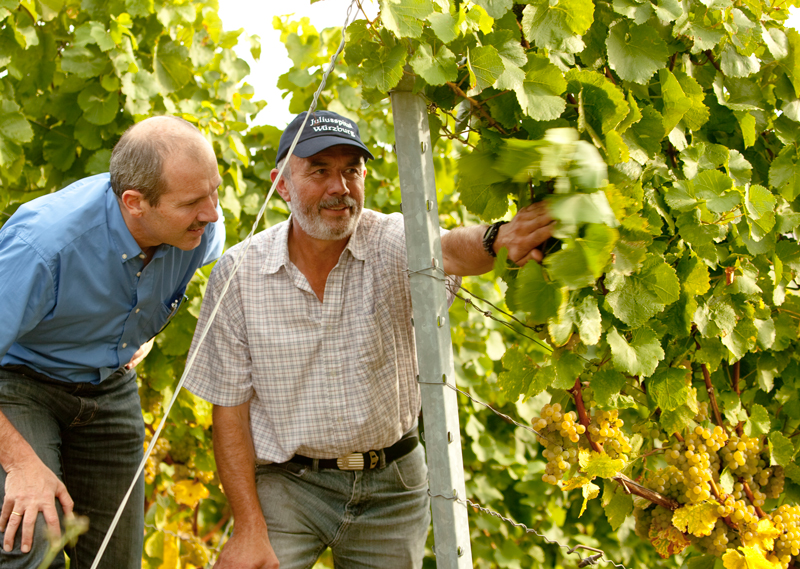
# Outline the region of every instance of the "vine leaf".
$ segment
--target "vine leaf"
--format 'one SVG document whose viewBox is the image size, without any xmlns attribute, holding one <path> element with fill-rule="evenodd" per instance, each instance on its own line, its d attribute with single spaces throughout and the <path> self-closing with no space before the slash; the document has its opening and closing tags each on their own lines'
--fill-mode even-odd
<svg viewBox="0 0 800 569">
<path fill-rule="evenodd" d="M 421 36 L 423 28 L 423 22 L 434 10 L 432 2 L 428 0 L 380 0 L 380 7 L 381 20 L 386 28 L 399 37 L 409 37 L 416 38 Z"/>
<path fill-rule="evenodd" d="M 522 28 L 526 39 L 541 48 L 572 53 L 577 53 L 583 50 L 585 44 L 580 37 L 587 33 L 593 22 L 594 6 L 592 0 L 558 0 L 554 2 L 547 0 L 531 0 L 530 4 L 523 10 Z"/>
<path fill-rule="evenodd" d="M 457 77 L 458 71 L 454 54 L 444 45 L 439 48 L 438 52 L 434 53 L 432 45 L 425 43 L 421 43 L 415 54 L 411 59 L 410 63 L 415 73 L 421 77 L 430 85 L 441 85 L 449 81 L 454 81 Z"/>
<path fill-rule="evenodd" d="M 619 474 L 625 465 L 625 461 L 621 459 L 613 459 L 604 453 L 582 449 L 579 455 L 579 463 L 583 472 L 590 478 L 598 477 L 609 479 Z"/>
<path fill-rule="evenodd" d="M 607 40 L 608 60 L 610 66 L 623 80 L 646 84 L 656 71 L 665 67 L 669 53 L 666 43 L 661 38 L 657 30 L 651 26 L 631 24 L 625 21 L 621 21 L 610 28 Z"/>
<path fill-rule="evenodd" d="M 647 381 L 648 394 L 652 396 L 660 409 L 667 411 L 672 411 L 683 405 L 687 402 L 689 394 L 689 389 L 686 382 L 687 371 L 681 368 L 668 367 L 660 369 Z"/>
<path fill-rule="evenodd" d="M 649 534 L 649 539 L 657 552 L 662 558 L 666 558 L 678 554 L 691 544 L 690 540 L 670 522 L 661 518 L 656 518 L 650 527 Z"/>
<path fill-rule="evenodd" d="M 562 302 L 562 292 L 560 287 L 545 278 L 544 268 L 537 263 L 527 263 L 519 272 L 518 276 L 509 285 L 507 296 L 507 305 L 513 310 L 526 312 L 531 321 L 537 323 L 545 323 L 548 319 L 557 315 L 558 309 Z"/>
<path fill-rule="evenodd" d="M 505 69 L 503 62 L 497 50 L 493 45 L 478 47 L 468 50 L 467 58 L 470 80 L 470 90 L 469 95 L 474 95 L 479 93 L 488 87 L 492 86 L 503 73 Z"/>
<path fill-rule="evenodd" d="M 633 511 L 634 506 L 632 496 L 618 491 L 604 508 L 608 521 L 614 531 L 617 531 Z"/>
<path fill-rule="evenodd" d="M 613 326 L 605 337 L 611 349 L 612 359 L 616 368 L 630 375 L 648 377 L 654 372 L 658 364 L 664 357 L 664 352 L 654 331 L 646 325 L 633 331 L 630 344 Z"/>
<path fill-rule="evenodd" d="M 769 434 L 768 440 L 771 463 L 773 466 L 778 465 L 785 467 L 792 462 L 795 452 L 792 441 L 780 432 L 776 431 Z"/>
<path fill-rule="evenodd" d="M 645 261 L 641 270 L 629 276 L 613 275 L 606 279 L 606 285 L 611 291 L 607 296 L 607 301 L 616 317 L 632 327 L 639 327 L 667 306 L 678 300 L 680 293 L 680 285 L 675 270 L 662 259 L 655 257 L 649 257 Z"/>
<path fill-rule="evenodd" d="M 701 537 L 710 535 L 719 517 L 717 510 L 719 503 L 714 500 L 710 500 L 697 504 L 684 506 L 674 512 L 672 520 L 674 526 L 681 531 L 685 533 L 687 532 L 697 537 Z"/>
<path fill-rule="evenodd" d="M 566 88 L 567 84 L 560 70 L 545 57 L 531 54 L 524 68 L 523 79 L 512 87 L 523 110 L 532 119 L 540 121 L 554 120 L 562 114 L 566 107 L 566 102 L 561 96 Z"/>
</svg>

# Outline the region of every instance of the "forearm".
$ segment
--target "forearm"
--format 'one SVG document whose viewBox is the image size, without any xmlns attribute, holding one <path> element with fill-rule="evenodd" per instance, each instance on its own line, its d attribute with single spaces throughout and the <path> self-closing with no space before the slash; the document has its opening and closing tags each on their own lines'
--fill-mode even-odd
<svg viewBox="0 0 800 569">
<path fill-rule="evenodd" d="M 255 475 L 255 454 L 249 426 L 249 402 L 242 405 L 231 407 L 213 406 L 213 437 L 215 457 L 221 482 L 229 502 L 232 508 L 238 531 L 252 531 L 267 530 L 257 493 Z"/>
<path fill-rule="evenodd" d="M 23 466 L 40 460 L 39 459 L 32 447 L 22 436 L 1 411 L 0 414 L 0 451 L 0 466 L 7 472 L 25 467 Z"/>
<path fill-rule="evenodd" d="M 494 258 L 487 253 L 483 246 L 483 235 L 488 227 L 482 226 L 459 227 L 450 231 L 442 237 L 442 250 L 444 265 L 444 270 L 448 275 L 465 276 L 480 275 L 492 270 L 494 263 Z"/>
</svg>

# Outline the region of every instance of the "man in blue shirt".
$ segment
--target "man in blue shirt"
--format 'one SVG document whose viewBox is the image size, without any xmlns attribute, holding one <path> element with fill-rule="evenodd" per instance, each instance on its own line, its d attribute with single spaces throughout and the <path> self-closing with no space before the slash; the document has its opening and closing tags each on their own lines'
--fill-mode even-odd
<svg viewBox="0 0 800 569">
<path fill-rule="evenodd" d="M 0 230 L 0 480 L 2 547 L 0 565 L 5 568 L 38 567 L 48 548 L 47 529 L 58 534 L 61 516 L 76 512 L 90 517 L 90 529 L 69 552 L 72 569 L 88 569 L 132 480 L 143 453 L 144 432 L 134 366 L 148 353 L 151 340 L 176 312 L 195 269 L 220 257 L 225 236 L 216 193 L 221 181 L 213 148 L 194 126 L 180 118 L 152 117 L 128 129 L 113 150 L 109 173 L 83 179 L 58 192 L 44 196 L 21 206 Z M 121 569 L 141 566 L 144 486 L 141 477 L 103 558 L 103 566 Z M 64 556 L 60 553 L 52 567 L 64 567 Z"/>
</svg>

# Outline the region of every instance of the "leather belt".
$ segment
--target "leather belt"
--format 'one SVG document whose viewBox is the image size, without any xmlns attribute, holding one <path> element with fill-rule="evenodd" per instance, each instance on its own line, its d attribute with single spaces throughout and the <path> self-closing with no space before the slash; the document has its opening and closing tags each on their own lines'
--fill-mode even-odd
<svg viewBox="0 0 800 569">
<path fill-rule="evenodd" d="M 316 466 L 321 469 L 333 469 L 349 471 L 355 471 L 368 470 L 383 466 L 403 457 L 413 451 L 419 443 L 418 430 L 416 426 L 395 444 L 380 450 L 372 450 L 362 453 L 357 452 L 335 459 L 315 459 L 300 455 L 295 455 L 287 462 L 291 462 L 308 466 Z"/>
</svg>

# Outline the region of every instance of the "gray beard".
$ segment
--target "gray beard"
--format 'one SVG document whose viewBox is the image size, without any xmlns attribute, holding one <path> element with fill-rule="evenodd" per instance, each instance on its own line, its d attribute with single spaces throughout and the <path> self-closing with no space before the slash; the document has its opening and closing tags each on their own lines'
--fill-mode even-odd
<svg viewBox="0 0 800 569">
<path fill-rule="evenodd" d="M 318 207 L 296 207 L 292 209 L 293 217 L 306 234 L 313 238 L 321 240 L 339 240 L 350 236 L 354 231 L 360 217 L 363 206 L 350 196 L 330 200 L 320 203 Z M 343 205 L 351 208 L 351 214 L 348 219 L 334 220 L 326 220 L 321 217 L 320 208 L 329 207 Z"/>
</svg>

